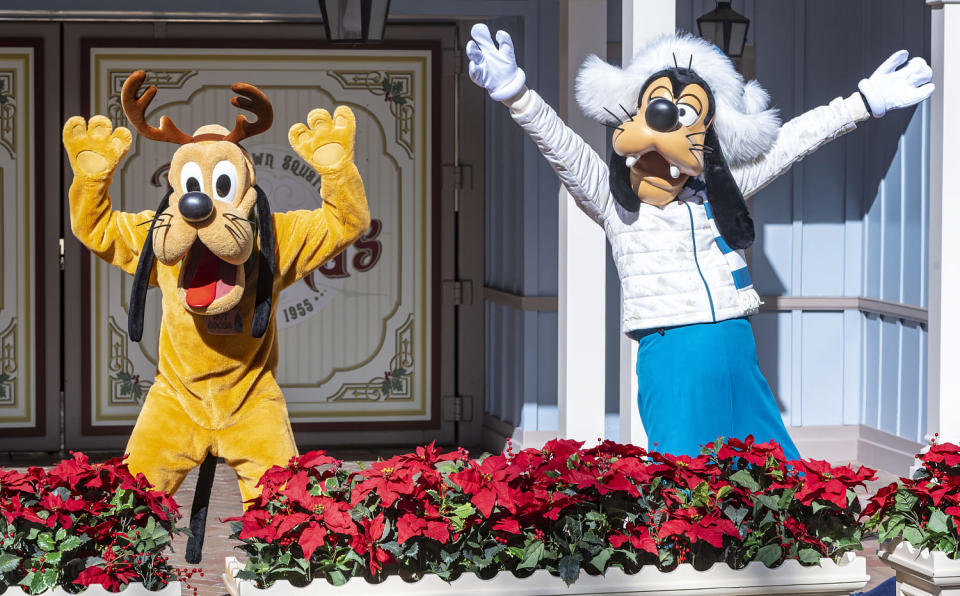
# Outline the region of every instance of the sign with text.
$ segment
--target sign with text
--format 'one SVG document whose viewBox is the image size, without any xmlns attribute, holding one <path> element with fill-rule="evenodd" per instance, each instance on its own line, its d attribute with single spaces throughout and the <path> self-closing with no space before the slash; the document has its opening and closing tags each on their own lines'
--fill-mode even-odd
<svg viewBox="0 0 960 596">
<path fill-rule="evenodd" d="M 373 221 L 365 235 L 344 252 L 284 291 L 274 309 L 279 329 L 280 362 L 277 373 L 294 424 L 362 422 L 371 429 L 381 422 L 430 423 L 433 304 L 431 225 L 431 52 L 423 50 L 326 50 L 95 48 L 91 49 L 91 112 L 108 115 L 116 125 L 127 125 L 119 101 L 120 86 L 130 73 L 141 68 L 148 74 L 144 84 L 159 88 L 146 116 L 152 124 L 165 114 L 188 134 L 206 123 L 231 127 L 238 110 L 230 105 L 232 82 L 247 81 L 264 91 L 274 107 L 274 128 L 243 143 L 254 161 L 258 185 L 265 191 L 274 212 L 322 208 L 322 179 L 286 143 L 288 127 L 305 120 L 311 109 L 348 105 L 358 118 L 355 161 L 363 179 Z M 126 326 L 131 277 L 95 259 L 91 265 L 92 318 L 91 323 L 91 426 L 129 426 L 135 419 L 155 372 L 160 314 L 159 290 L 149 291 L 143 341 L 129 342 Z M 130 211 L 154 209 L 167 188 L 167 168 L 176 146 L 147 140 L 134 133 L 134 144 L 114 179 L 111 191 L 115 209 Z"/>
</svg>

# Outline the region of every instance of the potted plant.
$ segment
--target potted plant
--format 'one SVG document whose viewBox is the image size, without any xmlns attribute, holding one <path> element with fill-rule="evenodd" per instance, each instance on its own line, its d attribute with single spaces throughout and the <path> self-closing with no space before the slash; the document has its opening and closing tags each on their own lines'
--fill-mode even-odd
<svg viewBox="0 0 960 596">
<path fill-rule="evenodd" d="M 756 444 L 751 440 L 719 440 L 695 458 L 649 452 L 636 447 L 605 442 L 588 450 L 571 440 L 553 440 L 542 449 L 526 449 L 472 460 L 463 449 L 443 454 L 431 444 L 352 473 L 345 472 L 340 461 L 314 451 L 268 471 L 261 480 L 262 493 L 233 524 L 247 562 L 228 560 L 225 584 L 235 596 L 308 590 L 341 594 L 369 593 L 378 582 L 383 593 L 433 594 L 459 592 L 506 590 L 512 594 L 587 593 L 647 593 L 667 589 L 680 593 L 702 593 L 705 588 L 743 592 L 848 594 L 866 585 L 865 559 L 851 555 L 860 546 L 859 503 L 853 490 L 872 477 L 874 470 L 833 467 L 818 461 L 787 462 L 777 444 Z"/>
<path fill-rule="evenodd" d="M 22 593 L 75 593 L 95 585 L 93 593 L 125 589 L 124 593 L 132 596 L 139 593 L 180 594 L 180 588 L 175 572 L 164 553 L 170 546 L 171 534 L 180 531 L 174 524 L 180 516 L 177 503 L 163 492 L 152 489 L 143 475 L 133 476 L 121 459 L 113 459 L 101 464 L 91 464 L 82 453 L 72 453 L 72 457 L 47 470 L 34 466 L 23 472 L 0 469 L 0 586 L 6 586 L 6 596 Z"/>
<path fill-rule="evenodd" d="M 926 452 L 917 456 L 919 465 L 912 479 L 903 478 L 879 490 L 864 509 L 865 529 L 877 531 L 880 544 L 879 557 L 896 570 L 898 589 L 916 596 L 960 593 L 960 550 L 958 546 L 958 520 L 960 516 L 960 447 L 951 443 L 937 444 L 935 437 Z"/>
</svg>

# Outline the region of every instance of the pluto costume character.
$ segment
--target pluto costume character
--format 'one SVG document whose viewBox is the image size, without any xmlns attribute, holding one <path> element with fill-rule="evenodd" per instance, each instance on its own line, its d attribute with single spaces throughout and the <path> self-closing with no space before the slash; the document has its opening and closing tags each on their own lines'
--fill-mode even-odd
<svg viewBox="0 0 960 596">
<path fill-rule="evenodd" d="M 222 457 L 236 472 L 244 501 L 257 496 L 257 480 L 273 464 L 283 465 L 297 452 L 283 397 L 274 375 L 278 360 L 277 326 L 271 308 L 281 291 L 347 247 L 368 228 L 370 220 L 362 181 L 353 162 L 355 119 L 350 109 L 340 105 L 332 116 L 324 109 L 310 111 L 308 125 L 296 124 L 289 131 L 290 146 L 322 176 L 322 208 L 273 214 L 257 182 L 251 157 L 238 143 L 271 127 L 273 107 L 260 90 L 246 83 L 233 84 L 233 105 L 257 114 L 255 123 L 238 114 L 233 131 L 214 125 L 203 126 L 191 136 L 180 131 L 166 115 L 157 129 L 146 123 L 145 113 L 157 90 L 152 86 L 136 97 L 146 75 L 140 70 L 129 77 L 122 88 L 122 106 L 129 121 L 145 138 L 179 144 L 169 167 L 169 190 L 156 211 L 129 213 L 112 210 L 108 191 L 114 172 L 131 146 L 131 133 L 124 127 L 113 128 L 105 116 L 69 118 L 63 129 L 63 141 L 75 176 L 69 191 L 72 230 L 79 240 L 100 258 L 135 276 L 129 310 L 129 334 L 139 341 L 147 283 L 161 287 L 162 309 L 156 380 L 148 394 L 127 447 L 131 471 L 142 472 L 157 487 L 173 494 L 189 471 L 203 461 L 208 453 Z"/>
<path fill-rule="evenodd" d="M 667 35 L 648 44 L 624 70 L 591 55 L 577 79 L 577 101 L 586 114 L 614 129 L 609 165 L 569 129 L 537 93 L 525 87 L 525 74 L 516 64 L 511 36 L 500 30 L 495 44 L 486 26 L 478 23 L 467 46 L 471 79 L 508 107 L 512 118 L 531 136 L 579 207 L 605 229 L 621 281 L 623 332 L 638 342 L 639 411 L 650 442 L 663 452 L 692 455 L 719 436 L 779 441 L 788 457 L 798 457 L 768 385 L 759 370 L 754 339 L 748 318 L 760 306 L 742 253 L 754 240 L 754 229 L 745 200 L 821 145 L 855 128 L 861 120 L 922 101 L 932 93 L 931 70 L 920 57 L 907 61 L 907 51 L 897 52 L 859 85 L 860 92 L 814 109 L 781 126 L 775 110 L 768 109 L 769 97 L 756 81 L 745 83 L 728 58 L 715 46 L 689 35 Z"/>
</svg>

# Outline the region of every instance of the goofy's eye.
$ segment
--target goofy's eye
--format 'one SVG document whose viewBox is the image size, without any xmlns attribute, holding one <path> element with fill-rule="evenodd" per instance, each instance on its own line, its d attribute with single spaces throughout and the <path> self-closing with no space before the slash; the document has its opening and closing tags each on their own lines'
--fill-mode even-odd
<svg viewBox="0 0 960 596">
<path fill-rule="evenodd" d="M 689 126 L 696 122 L 699 117 L 699 112 L 692 106 L 686 103 L 679 103 L 677 107 L 678 109 L 678 118 L 680 123 L 684 126 Z"/>
<path fill-rule="evenodd" d="M 203 192 L 203 186 L 202 182 L 203 178 L 202 171 L 199 165 L 194 162 L 186 162 L 181 169 L 180 180 L 181 186 L 183 193 L 192 192 Z"/>
<path fill-rule="evenodd" d="M 228 203 L 232 203 L 237 190 L 237 174 L 235 166 L 231 162 L 223 160 L 217 163 L 214 167 L 212 177 L 215 188 L 215 198 Z"/>
</svg>

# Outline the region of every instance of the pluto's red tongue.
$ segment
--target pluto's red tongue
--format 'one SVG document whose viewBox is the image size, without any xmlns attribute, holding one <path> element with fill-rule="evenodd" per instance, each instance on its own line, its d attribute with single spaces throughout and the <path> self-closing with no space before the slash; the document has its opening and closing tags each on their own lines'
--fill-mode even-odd
<svg viewBox="0 0 960 596">
<path fill-rule="evenodd" d="M 198 242 L 191 251 L 190 257 L 195 263 L 193 275 L 187 282 L 185 299 L 189 306 L 195 308 L 202 308 L 208 306 L 215 300 L 219 265 L 219 259 L 203 245 Z"/>
</svg>

